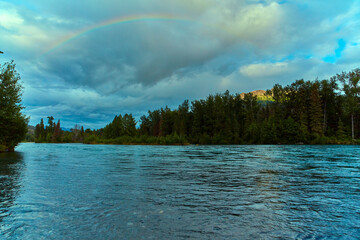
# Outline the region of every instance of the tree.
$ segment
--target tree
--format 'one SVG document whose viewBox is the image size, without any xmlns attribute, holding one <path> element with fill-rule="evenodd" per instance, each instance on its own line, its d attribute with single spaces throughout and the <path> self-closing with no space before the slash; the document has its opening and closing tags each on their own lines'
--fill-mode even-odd
<svg viewBox="0 0 360 240">
<path fill-rule="evenodd" d="M 132 114 L 125 114 L 123 118 L 123 123 L 124 133 L 127 137 L 128 136 L 134 137 L 136 133 L 136 122 Z"/>
<path fill-rule="evenodd" d="M 144 115 L 140 117 L 140 121 L 141 121 L 139 132 L 140 130 L 140 135 L 150 136 L 151 134 L 151 124 L 152 124 L 149 118 Z"/>
<path fill-rule="evenodd" d="M 52 134 L 54 130 L 55 126 L 54 118 L 55 117 L 51 116 L 46 117 L 48 118 L 48 126 L 46 128 L 47 133 L 50 134 L 48 133 Z"/>
<path fill-rule="evenodd" d="M 338 124 L 338 129 L 336 133 L 337 138 L 341 140 L 345 139 L 346 138 L 346 134 L 345 134 L 343 122 L 342 122 L 340 118 Z"/>
<path fill-rule="evenodd" d="M 338 86 L 335 78 L 331 78 L 330 80 L 324 80 L 320 82 L 320 91 L 319 91 L 321 98 L 323 106 L 323 130 L 324 134 L 334 135 L 337 124 L 338 117 L 336 114 L 336 103 L 337 95 L 336 91 L 338 88 Z"/>
<path fill-rule="evenodd" d="M 54 130 L 52 137 L 52 142 L 57 143 L 61 142 L 61 133 L 60 120 L 58 120 L 58 122 L 55 127 Z"/>
<path fill-rule="evenodd" d="M 354 118 L 356 113 L 359 109 L 359 105 L 360 83 L 360 70 L 359 68 L 352 71 L 353 72 L 345 73 L 345 72 L 336 75 L 337 80 L 339 80 L 342 84 L 342 90 L 345 94 L 345 106 L 351 118 L 351 131 L 352 139 L 356 138 L 355 137 Z"/>
<path fill-rule="evenodd" d="M 77 124 L 75 124 L 74 128 L 71 129 L 72 135 L 72 141 L 74 142 L 78 142 L 80 140 L 81 136 L 81 126 Z"/>
<path fill-rule="evenodd" d="M 188 128 L 189 110 L 189 102 L 190 101 L 186 100 L 178 107 L 178 117 L 176 123 L 176 133 L 181 136 L 186 136 L 188 133 Z"/>
<path fill-rule="evenodd" d="M 48 126 L 46 126 L 45 131 L 45 138 L 47 142 L 51 142 L 55 127 L 54 117 L 53 116 L 49 116 L 47 117 L 48 119 Z"/>
<path fill-rule="evenodd" d="M 323 133 L 323 127 L 322 123 L 323 115 L 321 104 L 321 100 L 319 94 L 319 85 L 316 81 L 311 88 L 310 103 L 309 114 L 310 112 L 310 123 L 311 133 L 317 136 L 321 136 Z"/>
<path fill-rule="evenodd" d="M 150 111 L 148 111 L 149 116 L 148 118 L 151 123 L 151 128 L 150 133 L 151 131 L 152 136 L 154 136 L 158 137 L 160 134 L 160 124 L 161 114 L 160 110 L 156 110 L 152 112 Z"/>
<path fill-rule="evenodd" d="M 27 130 L 28 118 L 20 111 L 25 108 L 21 105 L 22 97 L 22 87 L 19 82 L 20 76 L 15 69 L 15 65 L 13 61 L 12 62 L 3 64 L 0 68 L 0 150 L 13 151 L 20 141 L 24 140 Z"/>
<path fill-rule="evenodd" d="M 42 117 L 40 123 L 39 127 L 40 131 L 39 137 L 40 141 L 45 141 L 46 139 L 45 127 Z"/>
<path fill-rule="evenodd" d="M 172 112 L 166 105 L 165 109 L 162 109 L 161 107 L 160 130 L 160 136 L 164 136 L 171 135 L 173 131 L 174 122 Z"/>
</svg>

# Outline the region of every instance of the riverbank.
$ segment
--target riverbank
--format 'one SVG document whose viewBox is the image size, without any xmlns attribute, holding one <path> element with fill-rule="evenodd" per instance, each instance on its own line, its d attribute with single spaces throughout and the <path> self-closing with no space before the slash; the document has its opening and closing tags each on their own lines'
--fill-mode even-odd
<svg viewBox="0 0 360 240">
<path fill-rule="evenodd" d="M 307 142 L 285 142 L 253 143 L 244 142 L 244 141 L 233 143 L 219 141 L 197 142 L 192 142 L 187 140 L 186 138 L 180 137 L 169 136 L 165 137 L 132 137 L 124 136 L 119 138 L 111 139 L 105 139 L 93 137 L 88 138 L 83 141 L 69 142 L 49 142 L 43 141 L 34 143 L 54 143 L 58 144 L 67 143 L 74 143 L 94 145 L 132 145 L 167 146 L 175 146 L 198 145 L 360 145 L 360 140 L 354 140 L 348 139 L 344 140 L 334 139 L 329 139 L 315 140 Z"/>
</svg>

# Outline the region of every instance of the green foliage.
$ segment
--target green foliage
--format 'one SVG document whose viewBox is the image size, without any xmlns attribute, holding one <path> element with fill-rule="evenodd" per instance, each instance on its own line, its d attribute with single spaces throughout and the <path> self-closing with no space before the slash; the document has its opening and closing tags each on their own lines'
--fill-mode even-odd
<svg viewBox="0 0 360 240">
<path fill-rule="evenodd" d="M 69 143 L 73 142 L 73 138 L 74 139 L 71 132 L 64 132 L 63 138 L 62 141 L 64 143 Z"/>
<path fill-rule="evenodd" d="M 310 117 L 310 125 L 311 133 L 315 136 L 322 136 L 323 134 L 323 116 L 321 102 L 318 89 L 319 89 L 318 83 L 317 82 L 313 84 L 311 88 L 310 103 L 309 113 Z"/>
<path fill-rule="evenodd" d="M 261 134 L 260 142 L 265 143 L 263 144 L 279 143 L 278 136 L 281 136 L 278 130 L 278 127 L 274 117 L 270 117 L 269 119 L 264 120 L 263 125 L 262 123 Z"/>
<path fill-rule="evenodd" d="M 3 152 L 7 150 L 7 147 L 3 145 L 0 145 L 0 152 Z"/>
<path fill-rule="evenodd" d="M 89 136 L 84 139 L 84 143 L 87 144 L 94 144 L 99 142 L 99 138 L 98 137 L 94 135 L 91 135 Z"/>
<path fill-rule="evenodd" d="M 342 123 L 341 118 L 338 123 L 338 128 L 336 132 L 336 137 L 340 140 L 342 140 L 346 139 L 346 134 L 345 134 L 343 122 Z"/>
<path fill-rule="evenodd" d="M 58 120 L 57 124 L 55 124 L 54 119 L 54 117 L 50 116 L 48 116 L 48 125 L 44 127 L 44 123 L 42 118 L 40 122 L 40 123 L 35 126 L 34 137 L 35 142 L 40 143 L 44 142 L 53 143 L 60 143 L 64 142 L 63 136 L 63 132 L 61 129 L 60 124 L 60 120 Z M 72 141 L 68 139 L 67 138 L 65 142 L 72 142 Z"/>
<path fill-rule="evenodd" d="M 358 68 L 348 73 L 342 72 L 344 73 L 338 74 L 334 78 L 340 82 L 342 86 L 341 90 L 345 93 L 344 98 L 344 107 L 346 115 L 350 118 L 351 122 L 351 135 L 352 139 L 355 139 L 356 135 L 360 134 L 356 130 L 354 124 L 355 126 L 354 120 L 356 116 L 354 115 L 358 115 L 360 108 L 359 100 L 360 90 L 360 69 Z"/>
<path fill-rule="evenodd" d="M 136 132 L 136 122 L 132 115 L 126 114 L 125 113 L 124 117 L 120 114 L 119 116 L 115 116 L 112 122 L 109 124 L 104 128 L 104 138 L 108 139 L 112 139 L 117 138 L 123 136 L 131 136 L 131 137 L 135 136 Z"/>
<path fill-rule="evenodd" d="M 297 123 L 290 117 L 286 118 L 288 119 L 282 121 L 281 128 L 282 132 L 281 137 L 282 135 L 282 139 L 281 139 L 283 143 L 298 143 L 301 137 L 299 135 L 299 127 L 300 129 L 299 123 Z"/>
<path fill-rule="evenodd" d="M 13 62 L 3 64 L 0 68 L 0 151 L 14 151 L 15 147 L 24 139 L 27 132 L 27 128 L 28 118 L 20 112 L 24 108 L 21 104 L 22 88 L 19 82 L 20 77 L 15 68 L 14 62 Z"/>
</svg>

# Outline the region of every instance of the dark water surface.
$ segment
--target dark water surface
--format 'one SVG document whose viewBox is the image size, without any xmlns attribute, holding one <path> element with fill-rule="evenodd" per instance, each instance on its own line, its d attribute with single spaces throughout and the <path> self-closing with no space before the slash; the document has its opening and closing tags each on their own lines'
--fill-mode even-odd
<svg viewBox="0 0 360 240">
<path fill-rule="evenodd" d="M 207 239 L 360 239 L 360 147 L 354 146 L 114 146 L 70 144 L 57 145 L 28 143 L 19 145 L 16 153 L 0 154 L 0 239 Z"/>
</svg>

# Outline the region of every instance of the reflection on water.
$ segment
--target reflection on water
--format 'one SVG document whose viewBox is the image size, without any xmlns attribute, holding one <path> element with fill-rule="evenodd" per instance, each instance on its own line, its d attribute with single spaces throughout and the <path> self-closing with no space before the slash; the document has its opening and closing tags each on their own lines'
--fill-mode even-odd
<svg viewBox="0 0 360 240">
<path fill-rule="evenodd" d="M 0 204 L 1 209 L 0 236 L 21 239 L 167 239 L 171 238 L 212 239 L 310 239 L 333 238 L 356 239 L 360 234 L 360 148 L 355 146 L 113 146 L 70 144 L 57 145 L 41 144 L 22 144 L 18 149 L 21 154 L 0 154 Z"/>
<path fill-rule="evenodd" d="M 10 215 L 9 212 L 14 205 L 14 201 L 20 189 L 20 174 L 22 173 L 23 163 L 23 157 L 22 153 L 0 153 L 0 231 L 5 237 L 11 226 L 7 226 L 3 223 L 3 219 Z"/>
</svg>

